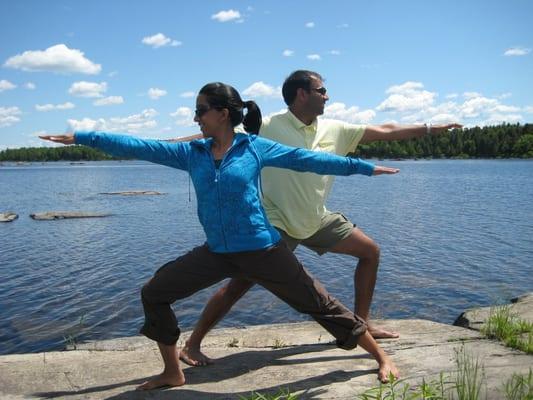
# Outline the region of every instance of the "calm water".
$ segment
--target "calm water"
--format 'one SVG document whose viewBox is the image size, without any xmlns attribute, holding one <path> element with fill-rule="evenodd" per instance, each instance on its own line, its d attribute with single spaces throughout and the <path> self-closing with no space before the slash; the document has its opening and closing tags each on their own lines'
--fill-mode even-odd
<svg viewBox="0 0 533 400">
<path fill-rule="evenodd" d="M 0 211 L 13 211 L 19 214 L 18 220 L 0 225 L 0 354 L 64 349 L 64 337 L 81 331 L 80 340 L 136 335 L 143 319 L 138 290 L 161 264 L 204 242 L 204 235 L 197 220 L 194 192 L 189 203 L 188 176 L 181 171 L 139 162 L 100 162 L 81 165 L 65 163 L 34 164 L 25 166 L 4 165 L 0 169 Z M 331 210 L 340 210 L 381 245 L 382 259 L 372 312 L 378 317 L 397 318 L 423 318 L 450 323 L 467 307 L 498 303 L 533 289 L 533 161 L 505 160 L 448 161 L 407 161 L 382 163 L 401 168 L 400 175 L 368 178 L 360 176 L 338 178 L 328 204 Z M 229 326 L 306 320 L 263 289 L 254 287 L 219 326 Z M 319 257 L 303 248 L 296 253 L 333 294 L 352 308 L 354 259 L 331 254 Z M 182 329 L 192 328 L 213 287 L 175 304 Z M 112 212 L 108 218 L 49 221 L 35 221 L 28 217 L 31 212 L 76 210 Z M 167 193 L 162 196 L 106 196 L 98 193 L 124 190 L 155 190 Z"/>
</svg>

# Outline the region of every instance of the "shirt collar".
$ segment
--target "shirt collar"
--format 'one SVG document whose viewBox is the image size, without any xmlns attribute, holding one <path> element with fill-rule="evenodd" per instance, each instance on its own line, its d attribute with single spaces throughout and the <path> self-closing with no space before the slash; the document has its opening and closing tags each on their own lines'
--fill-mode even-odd
<svg viewBox="0 0 533 400">
<path fill-rule="evenodd" d="M 304 130 L 302 129 L 311 127 L 315 130 L 316 130 L 317 122 L 317 118 L 315 118 L 311 124 L 307 125 L 304 123 L 299 119 L 288 109 L 287 112 L 287 116 L 289 120 L 294 127 L 299 130 Z"/>
</svg>

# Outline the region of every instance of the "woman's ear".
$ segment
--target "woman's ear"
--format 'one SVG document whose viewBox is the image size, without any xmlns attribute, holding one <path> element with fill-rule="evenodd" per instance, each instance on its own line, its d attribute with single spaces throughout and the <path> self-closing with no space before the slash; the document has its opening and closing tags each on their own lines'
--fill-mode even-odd
<svg viewBox="0 0 533 400">
<path fill-rule="evenodd" d="M 230 119 L 229 112 L 230 111 L 226 108 L 224 108 L 219 111 L 222 113 L 221 118 L 225 121 Z"/>
</svg>

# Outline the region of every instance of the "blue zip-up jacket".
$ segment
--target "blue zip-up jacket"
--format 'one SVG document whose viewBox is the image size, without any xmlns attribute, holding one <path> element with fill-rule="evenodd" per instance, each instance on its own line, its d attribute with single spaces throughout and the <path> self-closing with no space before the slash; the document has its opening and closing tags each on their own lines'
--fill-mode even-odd
<svg viewBox="0 0 533 400">
<path fill-rule="evenodd" d="M 280 238 L 278 231 L 270 224 L 262 207 L 259 186 L 260 172 L 263 167 L 277 167 L 326 175 L 373 174 L 374 165 L 356 158 L 344 157 L 287 146 L 255 135 L 236 134 L 231 147 L 226 153 L 219 167 L 215 167 L 214 159 L 211 152 L 212 139 L 201 139 L 190 142 L 176 143 L 140 139 L 135 137 L 95 132 L 75 132 L 75 143 L 97 148 L 116 156 L 129 157 L 148 161 L 188 171 L 191 177 L 197 196 L 198 216 L 207 237 L 207 245 L 212 252 L 221 253 L 238 252 L 264 249 L 278 242 Z"/>
</svg>

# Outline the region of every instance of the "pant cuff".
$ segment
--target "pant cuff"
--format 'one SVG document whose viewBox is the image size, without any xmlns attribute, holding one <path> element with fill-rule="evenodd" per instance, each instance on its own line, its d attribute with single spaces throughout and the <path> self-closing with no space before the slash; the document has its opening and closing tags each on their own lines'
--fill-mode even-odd
<svg viewBox="0 0 533 400">
<path fill-rule="evenodd" d="M 146 322 L 140 330 L 140 333 L 152 340 L 162 343 L 166 345 L 175 345 L 180 335 L 180 330 L 177 326 L 174 334 L 167 333 L 163 333 L 159 331 L 153 326 L 150 323 Z"/>
<path fill-rule="evenodd" d="M 355 325 L 353 329 L 349 333 L 346 339 L 342 340 L 336 339 L 336 345 L 340 348 L 346 350 L 351 350 L 357 347 L 358 341 L 360 336 L 364 334 L 367 330 L 367 325 L 365 321 L 361 318 L 355 315 Z"/>
</svg>

